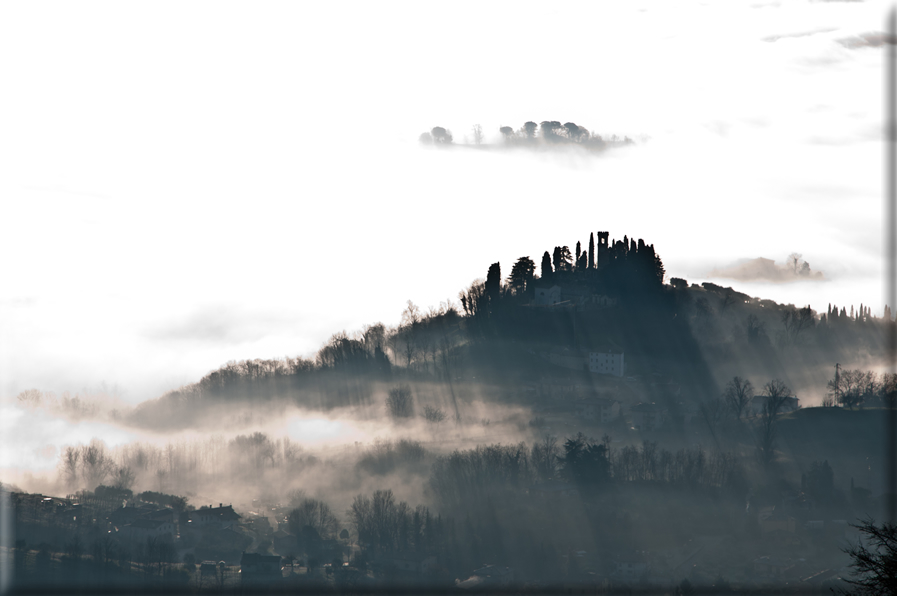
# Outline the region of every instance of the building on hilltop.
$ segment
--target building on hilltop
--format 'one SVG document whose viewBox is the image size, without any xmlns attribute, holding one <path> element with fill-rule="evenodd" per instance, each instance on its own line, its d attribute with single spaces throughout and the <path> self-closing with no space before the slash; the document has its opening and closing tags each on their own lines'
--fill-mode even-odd
<svg viewBox="0 0 897 596">
<path fill-rule="evenodd" d="M 210 506 L 189 512 L 189 523 L 191 527 L 198 527 L 213 526 L 219 529 L 224 529 L 232 526 L 242 517 L 234 511 L 231 505 L 225 506 L 219 503 L 219 507 L 215 508 Z"/>
<path fill-rule="evenodd" d="M 590 372 L 598 374 L 608 374 L 619 377 L 624 377 L 624 354 L 621 352 L 591 352 L 589 355 L 589 368 Z"/>
<path fill-rule="evenodd" d="M 561 302 L 561 288 L 556 285 L 549 288 L 536 288 L 535 293 L 535 305 L 540 306 L 552 306 Z"/>
</svg>

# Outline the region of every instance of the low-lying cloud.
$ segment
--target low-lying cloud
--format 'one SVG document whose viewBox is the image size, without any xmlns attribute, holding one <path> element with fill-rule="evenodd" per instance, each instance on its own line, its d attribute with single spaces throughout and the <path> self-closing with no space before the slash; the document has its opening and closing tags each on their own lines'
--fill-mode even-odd
<svg viewBox="0 0 897 596">
<path fill-rule="evenodd" d="M 744 281 L 763 281 L 775 283 L 785 283 L 801 281 L 823 281 L 825 278 L 822 272 L 811 270 L 809 264 L 801 259 L 801 255 L 793 254 L 785 264 L 777 264 L 774 260 L 761 257 L 753 259 L 744 259 L 726 267 L 714 269 L 707 275 L 711 278 L 723 278 Z"/>
</svg>

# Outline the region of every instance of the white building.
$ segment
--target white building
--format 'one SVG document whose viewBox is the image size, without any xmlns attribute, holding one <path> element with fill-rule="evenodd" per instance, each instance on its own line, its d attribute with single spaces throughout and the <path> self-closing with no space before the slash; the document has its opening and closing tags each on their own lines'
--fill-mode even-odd
<svg viewBox="0 0 897 596">
<path fill-rule="evenodd" d="M 590 372 L 598 374 L 608 374 L 619 377 L 624 376 L 624 356 L 623 352 L 617 353 L 590 352 L 589 357 L 589 368 Z"/>
<path fill-rule="evenodd" d="M 536 288 L 535 293 L 535 304 L 539 306 L 551 306 L 561 302 L 561 287 L 555 285 L 550 288 Z"/>
</svg>

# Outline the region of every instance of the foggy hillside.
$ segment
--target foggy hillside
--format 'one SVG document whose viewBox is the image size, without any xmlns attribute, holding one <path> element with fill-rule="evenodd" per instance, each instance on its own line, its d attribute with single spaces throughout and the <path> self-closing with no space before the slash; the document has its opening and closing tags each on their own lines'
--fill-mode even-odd
<svg viewBox="0 0 897 596">
<path fill-rule="evenodd" d="M 844 562 L 830 520 L 880 514 L 884 488 L 880 477 L 882 412 L 896 384 L 893 375 L 879 373 L 891 313 L 876 318 L 866 306 L 832 306 L 824 313 L 749 296 L 732 288 L 669 277 L 653 244 L 597 231 L 571 248 L 558 245 L 538 258 L 520 257 L 508 275 L 495 263 L 452 301 L 424 310 L 409 301 L 397 325 L 372 324 L 355 333 L 336 332 L 313 358 L 231 361 L 196 382 L 129 409 L 97 396 L 57 396 L 34 389 L 18 395 L 18 411 L 75 422 L 94 421 L 139 434 L 143 438 L 109 445 L 99 437 L 58 450 L 56 475 L 16 477 L 17 530 L 41 549 L 25 562 L 44 553 L 61 553 L 60 566 L 85 559 L 73 544 L 94 544 L 122 576 L 135 564 L 157 569 L 157 582 L 192 582 L 192 570 L 171 577 L 184 561 L 217 560 L 236 566 L 246 551 L 302 560 L 302 568 L 288 567 L 284 581 L 317 585 L 354 578 L 380 586 L 399 581 L 446 587 L 489 580 L 489 573 L 512 573 L 514 584 L 547 585 L 569 582 L 610 586 L 686 579 L 699 585 L 758 585 L 766 576 L 748 563 L 770 551 L 804 562 L 799 573 L 807 576 Z M 149 511 L 167 504 L 179 529 L 155 551 L 133 538 L 137 521 L 119 522 L 121 503 Z M 23 489 L 63 497 L 53 511 L 92 511 L 88 522 L 59 521 L 27 506 Z M 439 563 L 412 575 L 396 575 L 394 558 L 409 552 Z M 233 515 L 240 518 L 238 536 L 199 526 L 210 515 Z M 771 528 L 785 528 L 786 542 L 771 542 Z M 99 573 L 101 554 L 96 554 L 85 573 Z M 116 538 L 105 545 L 96 537 L 103 527 Z M 703 552 L 688 572 L 680 562 Z M 323 563 L 338 560 L 342 576 Z M 641 569 L 632 577 L 627 561 Z"/>
</svg>

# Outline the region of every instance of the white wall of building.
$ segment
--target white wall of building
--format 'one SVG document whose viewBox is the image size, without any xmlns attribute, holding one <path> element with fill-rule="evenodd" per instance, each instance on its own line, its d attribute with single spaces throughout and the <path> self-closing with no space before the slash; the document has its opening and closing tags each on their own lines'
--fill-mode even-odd
<svg viewBox="0 0 897 596">
<path fill-rule="evenodd" d="M 591 352 L 589 356 L 589 370 L 594 373 L 599 374 L 608 374 L 620 377 L 624 376 L 624 353 L 615 354 L 611 353 L 605 353 Z"/>
</svg>

